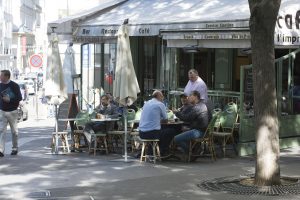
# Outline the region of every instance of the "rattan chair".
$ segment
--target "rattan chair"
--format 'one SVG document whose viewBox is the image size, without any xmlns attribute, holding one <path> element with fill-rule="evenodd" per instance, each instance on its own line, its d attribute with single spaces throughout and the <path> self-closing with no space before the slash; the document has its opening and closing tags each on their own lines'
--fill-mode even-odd
<svg viewBox="0 0 300 200">
<path fill-rule="evenodd" d="M 109 143 L 112 149 L 114 150 L 115 148 L 120 149 L 120 147 L 123 147 L 124 143 L 125 128 L 124 125 L 124 117 L 121 117 L 119 121 L 117 122 L 118 126 L 119 127 L 115 130 L 111 130 L 107 131 L 107 133 L 109 137 Z M 131 132 L 132 130 L 132 124 L 128 122 L 129 121 L 133 120 L 135 117 L 135 110 L 131 109 L 128 109 L 127 111 L 127 132 L 128 136 Z"/>
<path fill-rule="evenodd" d="M 212 132 L 217 130 L 219 129 L 219 125 L 217 121 L 219 115 L 215 114 L 209 123 L 207 128 L 205 132 L 203 137 L 194 139 L 191 140 L 189 144 L 188 162 L 192 162 L 190 161 L 195 160 L 199 157 L 203 156 L 204 152 L 207 148 L 208 151 L 209 156 L 210 155 L 212 160 L 215 161 L 216 159 L 216 154 L 215 152 L 213 139 Z"/>
<path fill-rule="evenodd" d="M 87 111 L 80 111 L 76 116 L 75 125 L 75 129 L 73 131 L 74 137 L 74 141 L 75 149 L 80 149 L 84 145 L 81 145 L 81 140 L 83 139 L 85 144 L 84 146 L 88 146 L 88 143 L 86 138 L 83 133 L 83 130 L 86 123 L 90 120 L 89 115 Z"/>
<path fill-rule="evenodd" d="M 236 129 L 238 118 L 238 111 L 237 107 L 235 103 L 229 103 L 225 108 L 225 110 L 220 113 L 219 119 L 220 127 L 217 131 L 213 131 L 213 135 L 214 139 L 221 141 L 221 142 L 223 154 L 224 158 L 226 154 L 226 145 L 228 144 L 232 144 L 233 149 L 236 153 L 234 134 L 234 130 Z"/>
</svg>

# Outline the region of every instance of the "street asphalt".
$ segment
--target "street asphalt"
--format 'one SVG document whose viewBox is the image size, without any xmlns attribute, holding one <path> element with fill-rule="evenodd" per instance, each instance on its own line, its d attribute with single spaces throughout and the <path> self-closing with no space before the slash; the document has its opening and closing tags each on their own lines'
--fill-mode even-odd
<svg viewBox="0 0 300 200">
<path fill-rule="evenodd" d="M 155 163 L 141 163 L 135 159 L 131 162 L 124 162 L 122 156 L 118 154 L 100 155 L 93 156 L 85 152 L 78 152 L 61 155 L 53 155 L 50 148 L 51 134 L 54 129 L 54 120 L 43 115 L 39 115 L 39 119 L 33 116 L 27 121 L 19 123 L 19 154 L 15 156 L 10 156 L 11 144 L 11 135 L 9 131 L 7 136 L 5 156 L 0 159 L 0 200 L 25 200 L 29 199 L 52 200 L 127 200 L 154 200 L 167 199 L 190 200 L 194 199 L 201 200 L 268 199 L 300 199 L 300 195 L 263 196 L 257 195 L 240 195 L 219 191 L 211 191 L 203 189 L 197 186 L 201 181 L 222 177 L 238 177 L 247 174 L 254 174 L 255 159 L 251 156 L 247 157 L 232 156 L 225 158 L 221 157 L 220 151 L 217 161 L 213 162 L 208 158 L 199 158 L 196 162 L 190 163 L 172 160 Z M 280 163 L 282 175 L 294 177 L 299 177 L 300 161 L 300 147 L 282 150 Z"/>
</svg>

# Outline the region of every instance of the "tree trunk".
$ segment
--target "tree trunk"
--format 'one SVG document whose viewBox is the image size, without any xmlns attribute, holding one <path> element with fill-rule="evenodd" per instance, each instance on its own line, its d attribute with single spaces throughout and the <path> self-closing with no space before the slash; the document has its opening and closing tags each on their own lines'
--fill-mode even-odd
<svg viewBox="0 0 300 200">
<path fill-rule="evenodd" d="M 274 35 L 275 25 L 281 1 L 282 0 L 248 0 L 251 14 L 250 21 L 251 46 L 252 52 L 253 76 L 254 98 L 254 104 L 256 140 L 256 157 L 255 184 L 259 186 L 267 186 L 280 184 L 280 178 L 279 155 L 280 151 L 279 146 L 279 135 L 277 109 L 276 80 L 275 81 L 276 76 L 274 52 Z"/>
</svg>

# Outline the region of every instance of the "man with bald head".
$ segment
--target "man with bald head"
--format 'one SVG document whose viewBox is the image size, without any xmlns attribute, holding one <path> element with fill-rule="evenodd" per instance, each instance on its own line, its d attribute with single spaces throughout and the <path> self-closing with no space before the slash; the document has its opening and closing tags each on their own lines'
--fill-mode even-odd
<svg viewBox="0 0 300 200">
<path fill-rule="evenodd" d="M 161 129 L 161 122 L 163 121 L 167 122 L 168 119 L 165 105 L 163 103 L 164 97 L 161 91 L 155 90 L 152 95 L 152 99 L 148 101 L 144 104 L 140 120 L 139 127 L 139 134 L 142 139 L 158 139 L 160 140 L 159 145 L 161 153 L 162 156 L 166 155 L 170 143 L 174 135 L 174 131 L 175 130 L 166 128 L 167 129 Z"/>
<path fill-rule="evenodd" d="M 206 103 L 208 98 L 207 89 L 206 83 L 199 77 L 197 70 L 193 69 L 190 69 L 188 73 L 188 76 L 189 80 L 184 90 L 184 92 L 186 95 L 190 95 L 192 92 L 193 91 L 198 91 L 200 94 L 200 99 L 205 103 Z"/>
</svg>

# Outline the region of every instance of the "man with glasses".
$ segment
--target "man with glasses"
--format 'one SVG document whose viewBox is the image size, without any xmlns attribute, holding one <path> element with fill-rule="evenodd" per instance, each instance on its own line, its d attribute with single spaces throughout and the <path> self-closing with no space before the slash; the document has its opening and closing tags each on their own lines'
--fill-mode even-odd
<svg viewBox="0 0 300 200">
<path fill-rule="evenodd" d="M 110 102 L 110 97 L 107 95 L 102 95 L 101 98 L 101 103 L 95 108 L 96 114 L 99 118 L 103 118 L 105 117 L 115 119 L 119 117 L 118 107 Z M 84 134 L 86 137 L 88 142 L 91 143 L 91 133 L 94 133 L 100 131 L 106 132 L 108 129 L 112 129 L 114 125 L 114 122 L 107 122 L 109 123 L 103 122 L 88 122 L 85 126 L 84 130 Z"/>
</svg>

